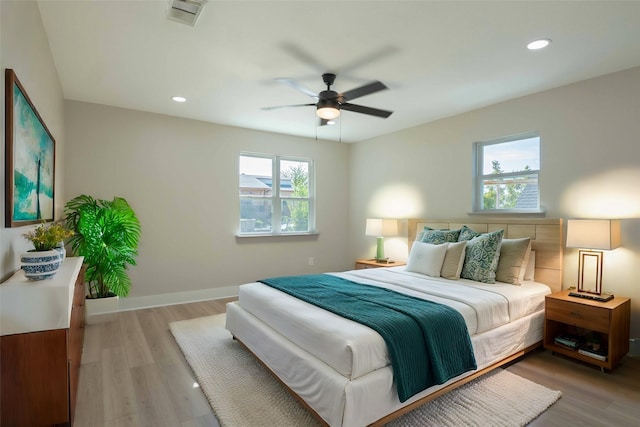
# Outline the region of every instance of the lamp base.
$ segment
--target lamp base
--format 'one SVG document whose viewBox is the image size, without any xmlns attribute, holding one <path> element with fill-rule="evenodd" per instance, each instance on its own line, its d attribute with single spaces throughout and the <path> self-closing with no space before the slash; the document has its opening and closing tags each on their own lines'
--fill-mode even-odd
<svg viewBox="0 0 640 427">
<path fill-rule="evenodd" d="M 598 295 L 602 295 L 602 280 L 603 258 L 603 251 L 591 250 L 585 250 L 581 249 L 579 252 L 579 264 L 578 269 L 579 273 L 577 291 L 583 293 L 588 293 Z"/>
<path fill-rule="evenodd" d="M 601 302 L 605 302 L 609 301 L 614 298 L 614 294 L 603 294 L 599 295 L 586 292 L 577 292 L 571 291 L 573 292 L 569 292 L 569 296 L 575 297 L 592 300 Z"/>
<path fill-rule="evenodd" d="M 377 262 L 381 262 L 387 259 L 385 257 L 384 254 L 384 237 L 377 237 L 377 249 L 375 258 Z"/>
</svg>

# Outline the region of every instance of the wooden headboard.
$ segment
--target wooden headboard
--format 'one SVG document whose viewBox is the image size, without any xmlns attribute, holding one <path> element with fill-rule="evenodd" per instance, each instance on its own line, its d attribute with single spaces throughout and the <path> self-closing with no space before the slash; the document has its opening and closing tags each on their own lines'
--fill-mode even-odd
<svg viewBox="0 0 640 427">
<path fill-rule="evenodd" d="M 470 220 L 446 220 L 408 219 L 408 246 L 410 250 L 418 231 L 422 231 L 425 225 L 434 229 L 459 229 L 464 225 L 478 232 L 485 233 L 501 229 L 505 231 L 504 238 L 518 238 L 531 237 L 532 250 L 536 252 L 535 265 L 535 281 L 546 284 L 555 292 L 561 290 L 562 286 L 563 228 L 563 219 L 510 218 L 480 219 L 471 218 Z"/>
</svg>

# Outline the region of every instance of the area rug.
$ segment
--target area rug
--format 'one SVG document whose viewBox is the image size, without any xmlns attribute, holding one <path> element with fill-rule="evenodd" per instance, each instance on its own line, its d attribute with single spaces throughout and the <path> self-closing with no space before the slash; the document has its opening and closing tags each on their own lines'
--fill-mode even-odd
<svg viewBox="0 0 640 427">
<path fill-rule="evenodd" d="M 319 425 L 306 409 L 261 365 L 235 341 L 224 327 L 225 314 L 170 323 L 171 331 L 220 423 L 224 427 L 258 427 L 262 426 L 303 427 Z M 420 407 L 388 424 L 393 427 L 434 426 L 479 426 L 506 427 L 526 425 L 560 398 L 561 392 L 551 390 L 502 369 L 498 369 L 471 382 Z"/>
</svg>

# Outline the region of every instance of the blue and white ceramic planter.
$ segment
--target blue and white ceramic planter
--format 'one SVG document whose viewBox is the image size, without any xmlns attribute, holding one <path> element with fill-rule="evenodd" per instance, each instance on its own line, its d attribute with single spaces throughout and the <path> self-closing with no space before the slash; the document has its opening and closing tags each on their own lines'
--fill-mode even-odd
<svg viewBox="0 0 640 427">
<path fill-rule="evenodd" d="M 24 272 L 26 277 L 30 280 L 42 280 L 52 278 L 60 267 L 62 263 L 61 255 L 59 251 L 55 250 L 51 250 L 47 251 L 31 251 L 21 254 L 21 267 Z"/>
</svg>

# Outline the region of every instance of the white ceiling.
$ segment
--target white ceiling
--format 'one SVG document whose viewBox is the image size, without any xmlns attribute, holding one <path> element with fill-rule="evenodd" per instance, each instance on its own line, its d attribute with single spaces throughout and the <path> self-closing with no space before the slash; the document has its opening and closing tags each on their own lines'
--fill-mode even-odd
<svg viewBox="0 0 640 427">
<path fill-rule="evenodd" d="M 38 0 L 38 4 L 66 99 L 90 102 L 266 131 L 347 142 L 360 141 L 513 98 L 640 65 L 640 1 L 304 1 L 208 1 L 195 28 L 165 18 L 168 0 Z M 335 126 L 316 127 L 315 107 L 294 108 L 265 111 L 260 107 L 315 102 L 312 98 L 272 79 L 288 76 L 317 93 L 325 88 L 320 75 L 329 70 L 338 74 L 334 89 L 340 93 L 375 79 L 384 82 L 390 89 L 352 101 L 358 104 L 395 111 L 391 117 L 383 119 L 346 111 Z M 553 39 L 551 46 L 543 51 L 528 51 L 525 47 L 529 41 L 543 37 Z M 170 100 L 173 95 L 185 96 L 189 101 L 180 105 Z"/>
</svg>

